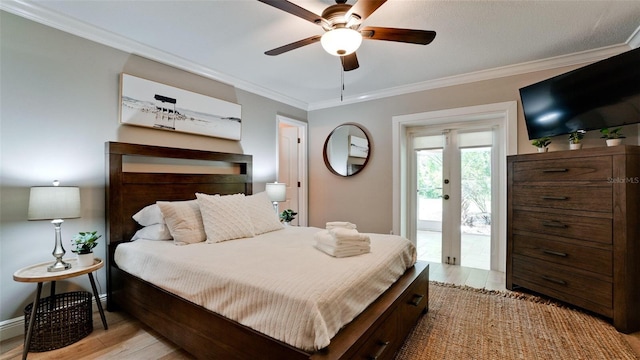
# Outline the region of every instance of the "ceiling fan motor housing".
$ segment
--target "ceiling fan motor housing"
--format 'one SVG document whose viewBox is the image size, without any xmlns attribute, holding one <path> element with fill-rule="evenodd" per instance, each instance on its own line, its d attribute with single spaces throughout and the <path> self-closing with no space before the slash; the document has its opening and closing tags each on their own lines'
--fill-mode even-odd
<svg viewBox="0 0 640 360">
<path fill-rule="evenodd" d="M 345 16 L 352 6 L 347 4 L 337 4 L 328 7 L 323 11 L 321 16 L 324 21 L 321 20 L 321 26 L 327 31 L 329 31 L 337 28 L 346 27 L 348 23 L 350 28 L 355 29 L 360 25 L 360 17 L 353 13 L 348 20 Z"/>
</svg>

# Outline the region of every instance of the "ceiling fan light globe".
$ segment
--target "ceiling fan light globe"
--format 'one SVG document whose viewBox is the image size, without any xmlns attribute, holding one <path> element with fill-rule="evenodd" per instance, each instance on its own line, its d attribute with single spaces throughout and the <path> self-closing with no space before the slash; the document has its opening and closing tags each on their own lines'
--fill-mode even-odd
<svg viewBox="0 0 640 360">
<path fill-rule="evenodd" d="M 324 49 L 330 54 L 336 56 L 343 56 L 351 54 L 358 49 L 362 42 L 362 36 L 358 31 L 347 28 L 338 28 L 326 32 L 321 38 L 321 43 Z"/>
</svg>

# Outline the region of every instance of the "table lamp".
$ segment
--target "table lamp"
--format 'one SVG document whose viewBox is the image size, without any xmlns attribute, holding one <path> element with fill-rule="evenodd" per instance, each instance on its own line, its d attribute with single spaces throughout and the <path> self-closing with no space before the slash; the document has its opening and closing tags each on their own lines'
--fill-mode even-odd
<svg viewBox="0 0 640 360">
<path fill-rule="evenodd" d="M 78 187 L 64 187 L 60 186 L 57 180 L 53 182 L 53 186 L 39 187 L 31 187 L 30 194 L 28 212 L 28 220 L 52 220 L 51 222 L 55 228 L 55 245 L 52 254 L 56 259 L 55 263 L 48 267 L 48 272 L 53 272 L 65 270 L 71 268 L 71 264 L 65 263 L 62 259 L 65 253 L 61 239 L 61 229 L 62 219 L 80 218 L 80 195 Z"/>
<path fill-rule="evenodd" d="M 276 182 L 274 183 L 266 183 L 266 191 L 269 198 L 273 204 L 274 209 L 278 214 L 278 202 L 285 201 L 286 199 L 286 183 L 281 183 Z"/>
</svg>

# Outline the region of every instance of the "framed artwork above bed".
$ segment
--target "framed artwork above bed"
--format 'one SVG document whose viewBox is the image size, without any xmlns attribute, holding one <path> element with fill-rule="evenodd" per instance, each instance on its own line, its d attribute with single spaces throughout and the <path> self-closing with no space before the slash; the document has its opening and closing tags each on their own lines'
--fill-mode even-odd
<svg viewBox="0 0 640 360">
<path fill-rule="evenodd" d="M 241 140 L 241 106 L 236 104 L 200 94 L 123 73 L 121 77 L 120 98 L 120 122 L 123 124 L 196 134 L 233 140 Z"/>
</svg>

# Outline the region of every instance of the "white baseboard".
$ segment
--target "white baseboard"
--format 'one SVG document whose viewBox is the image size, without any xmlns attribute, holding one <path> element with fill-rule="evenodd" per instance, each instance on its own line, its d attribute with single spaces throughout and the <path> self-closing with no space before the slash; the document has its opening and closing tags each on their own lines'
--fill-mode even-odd
<svg viewBox="0 0 640 360">
<path fill-rule="evenodd" d="M 24 335 L 24 315 L 16 318 L 11 319 L 0 322 L 0 342 L 15 337 L 19 336 Z M 103 309 L 106 309 L 106 294 L 104 294 L 99 296 Z M 95 297 L 92 300 L 92 305 L 94 309 L 98 309 L 95 306 Z"/>
</svg>

